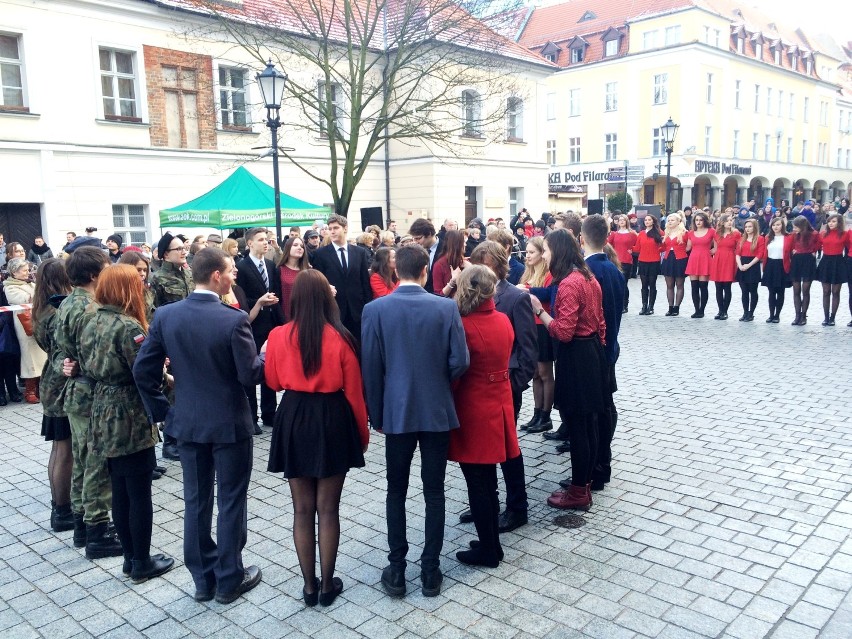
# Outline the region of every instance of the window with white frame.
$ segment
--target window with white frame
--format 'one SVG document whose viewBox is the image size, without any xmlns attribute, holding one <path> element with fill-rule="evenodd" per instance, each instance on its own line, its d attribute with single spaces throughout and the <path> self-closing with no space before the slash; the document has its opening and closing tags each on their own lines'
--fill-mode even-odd
<svg viewBox="0 0 852 639">
<path fill-rule="evenodd" d="M 808 144 L 807 140 L 803 140 L 802 145 L 802 154 L 801 163 L 805 164 L 807 161 Z"/>
<path fill-rule="evenodd" d="M 219 106 L 221 126 L 225 128 L 234 127 L 248 127 L 246 88 L 246 70 L 234 67 L 220 66 L 218 70 L 219 92 Z"/>
<path fill-rule="evenodd" d="M 779 118 L 783 118 L 784 95 L 784 90 L 779 90 L 778 98 L 777 115 Z"/>
<path fill-rule="evenodd" d="M 789 96 L 788 115 L 789 119 L 794 119 L 794 114 L 795 94 L 791 92 Z"/>
<path fill-rule="evenodd" d="M 573 64 L 581 62 L 584 60 L 585 46 L 577 46 L 570 49 L 570 62 Z"/>
<path fill-rule="evenodd" d="M 516 97 L 509 97 L 507 100 L 507 128 L 506 132 L 507 140 L 512 141 L 522 141 L 524 136 L 523 129 L 523 122 L 524 110 L 523 99 Z"/>
<path fill-rule="evenodd" d="M 845 169 L 852 169 L 852 150 L 848 149 L 847 148 L 845 155 Z"/>
<path fill-rule="evenodd" d="M 120 235 L 123 240 L 123 245 L 128 246 L 130 245 L 139 246 L 144 243 L 148 242 L 145 215 L 145 205 L 133 204 L 112 204 L 113 224 L 115 234 Z"/>
<path fill-rule="evenodd" d="M 756 161 L 757 157 L 757 143 L 758 133 L 751 133 L 751 159 Z"/>
<path fill-rule="evenodd" d="M 805 95 L 803 103 L 803 122 L 807 123 L 809 118 L 809 98 Z"/>
<path fill-rule="evenodd" d="M 744 53 L 744 39 L 742 35 L 743 34 L 737 35 L 736 42 L 737 53 L 742 54 Z"/>
<path fill-rule="evenodd" d="M 706 76 L 707 83 L 706 86 L 706 100 L 707 104 L 712 104 L 713 98 L 713 73 L 707 73 Z"/>
<path fill-rule="evenodd" d="M 319 81 L 317 90 L 319 115 L 318 116 L 321 137 L 329 137 L 329 127 L 333 128 L 330 134 L 335 135 L 339 132 L 343 132 L 344 126 L 343 92 L 341 86 L 337 83 L 327 83 L 323 81 Z"/>
<path fill-rule="evenodd" d="M 828 126 L 828 119 L 829 103 L 825 101 L 820 101 L 820 125 L 824 126 Z"/>
<path fill-rule="evenodd" d="M 793 160 L 793 138 L 788 136 L 787 141 L 787 148 L 786 161 L 790 164 Z"/>
<path fill-rule="evenodd" d="M 604 49 L 604 57 L 612 57 L 617 55 L 618 51 L 619 43 L 619 39 L 610 39 L 605 42 Z"/>
<path fill-rule="evenodd" d="M 766 109 L 767 115 L 772 115 L 773 99 L 773 90 L 771 87 L 767 87 L 766 98 Z"/>
<path fill-rule="evenodd" d="M 24 71 L 21 47 L 21 39 L 20 35 L 0 33 L 0 108 L 4 107 L 12 109 L 25 110 L 24 89 L 23 79 Z"/>
<path fill-rule="evenodd" d="M 733 130 L 733 144 L 732 155 L 735 159 L 739 157 L 739 140 L 740 130 Z"/>
<path fill-rule="evenodd" d="M 770 134 L 765 134 L 764 147 L 764 161 L 769 161 L 770 157 L 770 138 L 771 138 Z"/>
<path fill-rule="evenodd" d="M 759 113 L 760 93 L 760 85 L 755 83 L 754 112 L 755 113 Z"/>
<path fill-rule="evenodd" d="M 508 200 L 509 204 L 509 216 L 514 217 L 518 212 L 519 208 L 523 208 L 523 197 L 524 191 L 523 187 L 509 187 L 509 196 Z"/>
<path fill-rule="evenodd" d="M 713 29 L 713 41 L 712 43 L 714 47 L 718 48 L 720 47 L 721 33 L 720 29 Z"/>
<path fill-rule="evenodd" d="M 576 164 L 581 162 L 581 137 L 573 137 L 569 139 L 569 162 L 572 164 Z"/>
<path fill-rule="evenodd" d="M 774 62 L 777 66 L 781 64 L 781 48 L 780 46 L 776 46 L 774 50 Z"/>
<path fill-rule="evenodd" d="M 548 120 L 556 120 L 557 93 L 548 93 L 546 101 L 546 110 L 547 114 L 546 116 Z"/>
<path fill-rule="evenodd" d="M 605 160 L 609 161 L 617 159 L 617 133 L 609 133 L 605 135 Z"/>
<path fill-rule="evenodd" d="M 712 126 L 705 126 L 704 147 L 704 151 L 705 155 L 711 155 L 712 131 Z"/>
<path fill-rule="evenodd" d="M 678 25 L 665 28 L 665 45 L 668 46 L 680 43 L 681 37 L 681 27 Z"/>
<path fill-rule="evenodd" d="M 810 75 L 812 73 L 813 65 L 813 59 L 810 57 L 808 57 L 806 63 L 806 74 Z"/>
<path fill-rule="evenodd" d="M 653 102 L 655 105 L 666 104 L 668 96 L 667 91 L 668 77 L 667 73 L 654 75 L 654 97 Z"/>
<path fill-rule="evenodd" d="M 653 49 L 657 47 L 657 40 L 658 34 L 657 30 L 651 30 L 643 33 L 643 50 Z"/>
<path fill-rule="evenodd" d="M 782 141 L 781 135 L 777 135 L 776 138 L 776 148 L 775 161 L 780 163 L 781 159 L 781 139 Z"/>
<path fill-rule="evenodd" d="M 618 107 L 617 82 L 609 82 L 605 84 L 605 111 L 616 111 Z"/>
<path fill-rule="evenodd" d="M 655 127 L 652 131 L 652 156 L 656 157 L 665 155 L 665 138 L 661 128 Z"/>
<path fill-rule="evenodd" d="M 755 52 L 755 58 L 759 60 L 763 59 L 762 58 L 763 48 L 761 43 L 759 42 L 755 42 L 754 46 Z"/>
<path fill-rule="evenodd" d="M 735 83 L 734 102 L 734 106 L 736 109 L 740 109 L 741 83 L 741 80 L 736 80 Z"/>
<path fill-rule="evenodd" d="M 100 47 L 99 52 L 99 64 L 104 117 L 109 120 L 141 122 L 136 96 L 137 92 L 136 83 L 136 55 L 132 52 Z"/>
<path fill-rule="evenodd" d="M 839 111 L 838 126 L 839 131 L 843 131 L 844 118 L 845 112 L 842 108 Z"/>
<path fill-rule="evenodd" d="M 837 148 L 837 153 L 836 168 L 842 168 L 842 160 L 843 152 L 841 148 Z"/>
<path fill-rule="evenodd" d="M 580 116 L 580 89 L 570 89 L 568 92 L 568 101 L 569 111 L 568 116 Z"/>
<path fill-rule="evenodd" d="M 546 146 L 547 148 L 547 163 L 551 166 L 555 166 L 557 161 L 556 154 L 556 140 L 547 140 Z"/>
</svg>

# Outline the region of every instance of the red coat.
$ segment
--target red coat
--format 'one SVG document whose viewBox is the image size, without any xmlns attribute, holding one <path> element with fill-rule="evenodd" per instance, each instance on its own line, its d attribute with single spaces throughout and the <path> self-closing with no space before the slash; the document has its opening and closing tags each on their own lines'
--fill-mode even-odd
<svg viewBox="0 0 852 639">
<path fill-rule="evenodd" d="M 453 384 L 454 403 L 461 428 L 450 431 L 448 460 L 465 463 L 495 464 L 520 456 L 514 417 L 514 409 L 508 371 L 514 335 L 508 316 L 496 311 L 493 299 L 485 302 L 475 311 L 462 318 L 470 357 L 470 365 L 465 374 Z"/>
</svg>

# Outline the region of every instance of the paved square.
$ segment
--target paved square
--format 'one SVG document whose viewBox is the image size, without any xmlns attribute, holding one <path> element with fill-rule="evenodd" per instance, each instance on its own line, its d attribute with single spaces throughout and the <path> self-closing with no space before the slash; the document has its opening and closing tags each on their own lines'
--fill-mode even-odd
<svg viewBox="0 0 852 639">
<path fill-rule="evenodd" d="M 558 527 L 545 500 L 568 467 L 568 458 L 535 434 L 522 436 L 531 505 L 530 524 L 502 537 L 507 558 L 496 571 L 458 565 L 453 554 L 475 536 L 472 525 L 458 525 L 456 514 L 466 509 L 466 490 L 457 464 L 450 464 L 447 486 L 447 525 L 442 566 L 446 576 L 442 595 L 428 600 L 420 595 L 417 564 L 408 565 L 409 595 L 401 601 L 385 597 L 378 583 L 386 559 L 382 436 L 373 434 L 365 468 L 352 472 L 344 488 L 338 570 L 347 588 L 332 608 L 305 609 L 300 598 L 302 585 L 291 537 L 292 510 L 286 482 L 266 472 L 269 432 L 255 439 L 255 465 L 249 495 L 249 540 L 244 557 L 264 570 L 264 583 L 230 606 L 195 603 L 190 576 L 182 564 L 182 489 L 179 464 L 167 461 L 168 475 L 154 484 L 154 549 L 176 556 L 180 565 L 166 576 L 135 587 L 121 577 L 120 558 L 90 562 L 71 543 L 71 533 L 50 533 L 46 466 L 49 448 L 40 438 L 41 407 L 16 404 L 0 409 L 0 637 L 46 637 L 318 637 L 519 637 L 802 638 L 849 639 L 852 635 L 852 472 L 852 330 L 846 328 L 845 296 L 837 328 L 819 327 L 819 293 L 814 293 L 809 326 L 793 328 L 790 299 L 778 325 L 765 324 L 765 288 L 754 324 L 740 323 L 737 291 L 728 322 L 714 321 L 715 305 L 704 320 L 689 320 L 688 299 L 680 318 L 666 318 L 662 279 L 655 317 L 636 316 L 639 293 L 636 280 L 629 282 L 634 302 L 622 325 L 622 355 L 618 366 L 620 419 L 614 447 L 614 478 L 577 530 Z M 423 507 L 418 476 L 411 478 L 409 529 L 422 530 Z M 418 558 L 423 536 L 414 532 L 410 558 Z M 521 415 L 525 422 L 531 413 L 531 395 Z"/>
</svg>

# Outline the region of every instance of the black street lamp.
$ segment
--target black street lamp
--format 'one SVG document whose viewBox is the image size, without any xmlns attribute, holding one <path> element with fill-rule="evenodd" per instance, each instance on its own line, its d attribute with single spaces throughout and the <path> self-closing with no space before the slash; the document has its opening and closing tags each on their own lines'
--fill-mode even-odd
<svg viewBox="0 0 852 639">
<path fill-rule="evenodd" d="M 267 120 L 266 125 L 270 128 L 272 136 L 272 151 L 274 184 L 276 235 L 279 246 L 282 246 L 282 229 L 278 157 L 278 129 L 280 125 L 279 113 L 283 96 L 287 75 L 279 72 L 270 59 L 264 71 L 255 75 L 257 80 L 267 112 Z"/>
<path fill-rule="evenodd" d="M 665 123 L 661 128 L 664 139 L 665 149 L 667 156 L 666 194 L 666 216 L 670 213 L 671 208 L 670 204 L 671 186 L 670 178 L 671 166 L 671 157 L 673 150 L 674 142 L 679 125 L 675 124 L 671 118 Z"/>
</svg>

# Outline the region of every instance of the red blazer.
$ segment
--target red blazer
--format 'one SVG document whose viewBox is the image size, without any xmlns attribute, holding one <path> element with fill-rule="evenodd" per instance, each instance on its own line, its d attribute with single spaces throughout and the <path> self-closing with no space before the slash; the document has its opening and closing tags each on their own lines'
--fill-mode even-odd
<svg viewBox="0 0 852 639">
<path fill-rule="evenodd" d="M 822 234 L 822 244 L 823 254 L 826 256 L 842 255 L 844 249 L 849 242 L 850 232 L 845 232 L 838 237 L 837 231 L 828 231 Z"/>
<path fill-rule="evenodd" d="M 818 232 L 812 231 L 810 235 L 810 241 L 806 244 L 802 241 L 800 241 L 800 234 L 795 233 L 791 234 L 793 241 L 792 252 L 795 254 L 814 254 L 822 249 L 822 237 Z"/>
<path fill-rule="evenodd" d="M 461 427 L 450 431 L 448 459 L 462 463 L 495 464 L 520 456 L 514 417 L 514 409 L 508 369 L 514 338 L 514 332 L 509 318 L 496 310 L 493 299 L 484 302 L 477 310 L 462 318 L 470 359 L 470 367 L 453 385 L 454 403 Z"/>
<path fill-rule="evenodd" d="M 373 273 L 370 277 L 370 283 L 373 293 L 374 299 L 385 296 L 396 290 L 398 283 L 389 288 L 378 273 Z"/>
<path fill-rule="evenodd" d="M 783 268 L 786 273 L 790 273 L 791 264 L 791 260 L 793 252 L 794 236 L 793 234 L 788 234 L 784 236 L 783 255 Z M 765 266 L 768 259 L 768 251 L 764 250 L 762 261 L 763 265 Z M 765 243 L 768 247 L 768 242 Z"/>
<path fill-rule="evenodd" d="M 618 257 L 622 264 L 632 264 L 633 260 L 632 251 L 636 241 L 637 233 L 630 229 L 627 233 L 611 232 L 608 238 L 608 242 L 614 249 Z"/>
<path fill-rule="evenodd" d="M 648 236 L 644 229 L 636 237 L 636 242 L 633 246 L 633 253 L 639 253 L 639 262 L 659 262 L 663 249 L 663 243 L 658 244 Z"/>
<path fill-rule="evenodd" d="M 737 245 L 736 255 L 743 257 L 755 257 L 763 262 L 766 260 L 766 243 L 765 236 L 758 236 L 755 250 L 752 252 L 752 243 L 744 239 L 743 235 Z"/>
<path fill-rule="evenodd" d="M 363 390 L 363 385 L 359 363 L 354 351 L 330 325 L 325 326 L 322 342 L 321 367 L 317 374 L 309 378 L 304 377 L 298 341 L 298 333 L 294 329 L 294 324 L 291 322 L 275 328 L 269 334 L 266 353 L 265 374 L 266 383 L 273 391 L 288 390 L 329 393 L 343 390 L 347 400 L 352 408 L 358 426 L 362 444 L 366 445 L 370 439 L 367 427 L 367 413 Z"/>
<path fill-rule="evenodd" d="M 686 259 L 687 257 L 686 249 L 687 241 L 687 235 L 685 232 L 679 242 L 676 237 L 672 238 L 667 235 L 664 235 L 663 246 L 664 248 L 662 252 L 663 256 L 667 258 L 669 251 L 673 250 L 675 254 L 675 259 Z"/>
</svg>

